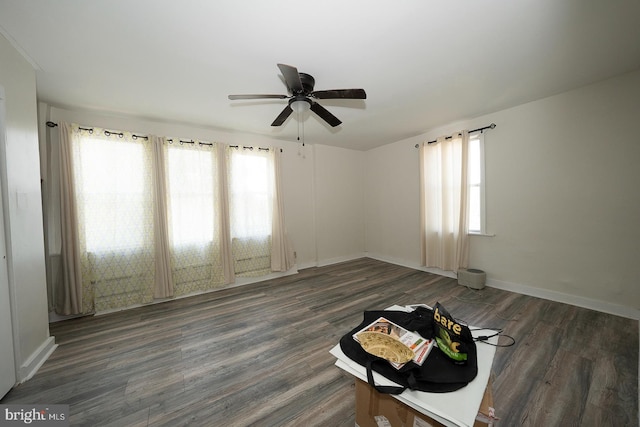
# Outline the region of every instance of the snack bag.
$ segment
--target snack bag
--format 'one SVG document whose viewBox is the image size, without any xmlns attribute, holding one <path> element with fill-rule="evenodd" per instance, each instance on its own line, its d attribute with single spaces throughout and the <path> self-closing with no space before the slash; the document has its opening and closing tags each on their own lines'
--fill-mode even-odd
<svg viewBox="0 0 640 427">
<path fill-rule="evenodd" d="M 438 301 L 434 308 L 433 320 L 434 324 L 434 334 L 438 348 L 456 364 L 466 364 L 468 356 L 468 345 L 473 342 L 473 338 L 468 327 L 457 322 L 443 306 Z"/>
</svg>

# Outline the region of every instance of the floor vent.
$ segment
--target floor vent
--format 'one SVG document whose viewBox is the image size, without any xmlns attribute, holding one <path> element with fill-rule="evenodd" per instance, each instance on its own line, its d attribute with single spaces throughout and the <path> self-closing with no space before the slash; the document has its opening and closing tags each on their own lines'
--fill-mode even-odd
<svg viewBox="0 0 640 427">
<path fill-rule="evenodd" d="M 475 269 L 462 269 L 458 271 L 458 284 L 469 287 L 473 289 L 483 289 L 485 286 L 486 278 L 486 274 L 483 270 Z"/>
</svg>

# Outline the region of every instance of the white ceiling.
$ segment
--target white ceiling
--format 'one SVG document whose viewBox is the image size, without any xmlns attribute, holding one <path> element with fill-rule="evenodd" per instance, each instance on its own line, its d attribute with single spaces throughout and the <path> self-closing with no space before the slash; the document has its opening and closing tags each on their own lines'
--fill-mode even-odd
<svg viewBox="0 0 640 427">
<path fill-rule="evenodd" d="M 36 66 L 38 99 L 59 106 L 262 134 L 295 141 L 299 126 L 294 114 L 279 129 L 269 125 L 286 105 L 286 100 L 229 101 L 226 95 L 252 93 L 287 94 L 276 63 L 290 64 L 315 77 L 317 89 L 365 88 L 367 100 L 320 100 L 321 104 L 344 122 L 332 129 L 313 114 L 304 121 L 305 141 L 364 150 L 427 132 L 431 128 L 525 103 L 640 68 L 640 0 L 523 0 L 445 1 L 423 0 L 175 0 L 0 0 L 0 32 Z"/>
</svg>

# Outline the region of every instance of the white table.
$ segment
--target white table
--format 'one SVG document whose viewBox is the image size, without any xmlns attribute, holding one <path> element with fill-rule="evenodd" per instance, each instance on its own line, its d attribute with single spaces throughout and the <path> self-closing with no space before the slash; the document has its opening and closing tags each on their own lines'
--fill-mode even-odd
<svg viewBox="0 0 640 427">
<path fill-rule="evenodd" d="M 496 347 L 482 342 L 477 342 L 477 355 L 478 373 L 475 379 L 466 386 L 459 390 L 446 393 L 433 393 L 414 391 L 408 389 L 401 394 L 392 396 L 401 402 L 447 426 L 460 427 L 472 427 L 476 417 L 489 379 Z M 367 383 L 366 368 L 347 357 L 342 351 L 339 343 L 330 350 L 331 354 L 337 358 L 335 365 Z M 374 371 L 374 380 L 377 385 L 398 385 Z M 484 330 L 473 331 L 474 327 L 470 327 L 474 336 L 491 335 L 491 331 Z M 394 305 L 386 310 L 402 310 L 409 311 L 405 307 Z M 497 344 L 498 336 L 488 339 L 491 344 Z"/>
</svg>

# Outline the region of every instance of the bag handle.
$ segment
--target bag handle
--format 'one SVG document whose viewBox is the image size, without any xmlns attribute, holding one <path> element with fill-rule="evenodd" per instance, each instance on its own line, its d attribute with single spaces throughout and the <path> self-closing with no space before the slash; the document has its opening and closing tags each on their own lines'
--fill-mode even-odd
<svg viewBox="0 0 640 427">
<path fill-rule="evenodd" d="M 385 394 L 398 395 L 405 391 L 407 387 L 395 386 L 386 386 L 376 385 L 373 376 L 373 369 L 372 369 L 374 362 L 389 363 L 385 361 L 378 359 L 375 360 L 369 359 L 366 363 L 367 376 L 368 382 L 374 389 L 380 393 Z"/>
</svg>

